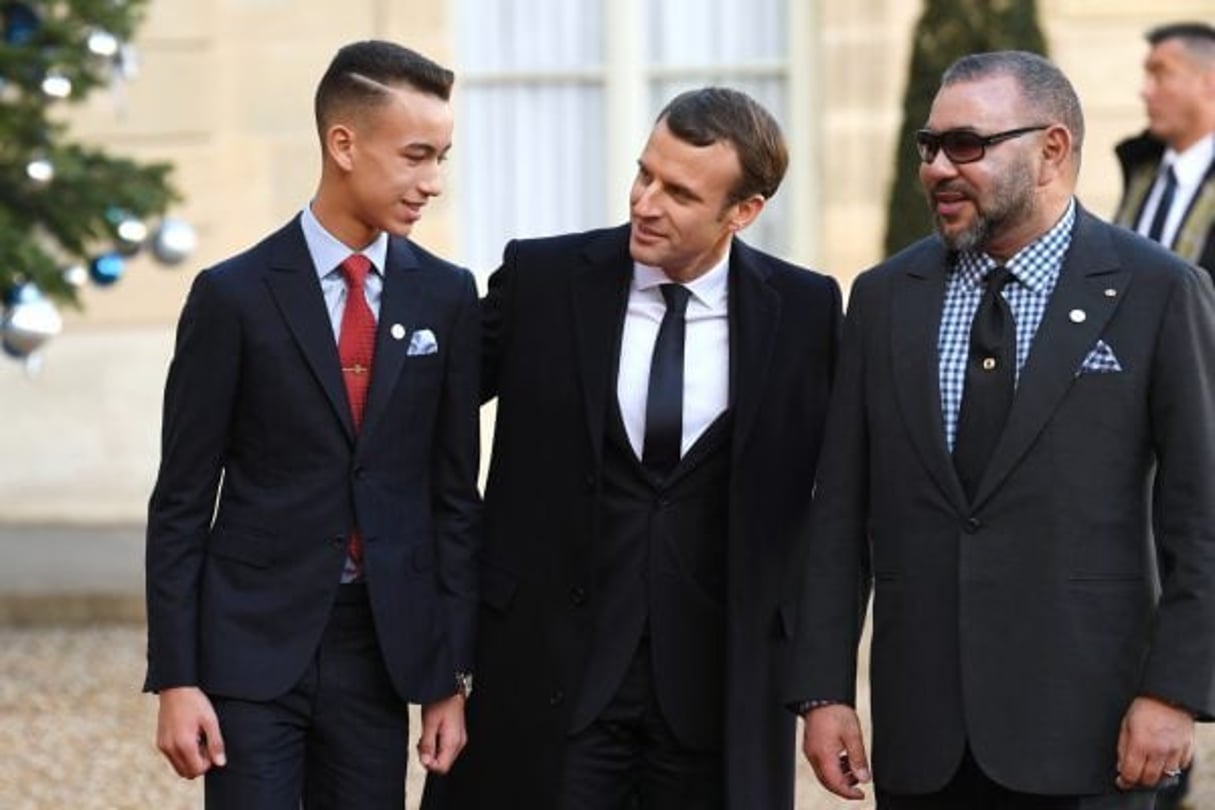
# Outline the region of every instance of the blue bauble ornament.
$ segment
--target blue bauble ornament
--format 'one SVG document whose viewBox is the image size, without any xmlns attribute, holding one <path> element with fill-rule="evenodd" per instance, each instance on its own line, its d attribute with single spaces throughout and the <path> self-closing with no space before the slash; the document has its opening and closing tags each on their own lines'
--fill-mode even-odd
<svg viewBox="0 0 1215 810">
<path fill-rule="evenodd" d="M 126 266 L 124 257 L 119 252 L 109 252 L 95 257 L 89 264 L 89 275 L 93 282 L 99 286 L 108 286 L 118 281 L 125 272 Z"/>
<path fill-rule="evenodd" d="M 6 44 L 16 46 L 28 44 L 32 40 L 42 27 L 41 19 L 35 10 L 26 2 L 6 2 L 0 8 L 0 15 L 3 19 L 3 36 Z"/>
</svg>

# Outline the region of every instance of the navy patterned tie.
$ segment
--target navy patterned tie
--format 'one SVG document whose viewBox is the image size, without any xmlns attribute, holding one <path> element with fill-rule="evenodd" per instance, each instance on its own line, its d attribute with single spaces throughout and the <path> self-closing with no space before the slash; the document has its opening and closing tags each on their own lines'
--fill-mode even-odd
<svg viewBox="0 0 1215 810">
<path fill-rule="evenodd" d="M 973 500 L 980 481 L 1006 423 L 1015 388 L 1016 331 L 1015 319 L 1001 291 L 1013 276 L 1006 267 L 995 267 L 985 277 L 985 289 L 971 324 L 970 345 L 953 455 L 956 468 L 968 498 Z"/>
</svg>

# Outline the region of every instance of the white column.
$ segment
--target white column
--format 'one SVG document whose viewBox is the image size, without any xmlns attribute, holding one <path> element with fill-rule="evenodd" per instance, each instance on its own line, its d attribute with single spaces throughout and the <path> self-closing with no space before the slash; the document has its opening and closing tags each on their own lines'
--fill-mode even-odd
<svg viewBox="0 0 1215 810">
<path fill-rule="evenodd" d="M 643 0 L 611 0 L 604 4 L 605 30 L 605 108 L 606 172 L 605 193 L 607 197 L 605 208 L 611 222 L 622 222 L 628 217 L 628 190 L 636 170 L 636 161 L 651 127 L 645 111 L 646 85 L 644 43 Z"/>
</svg>

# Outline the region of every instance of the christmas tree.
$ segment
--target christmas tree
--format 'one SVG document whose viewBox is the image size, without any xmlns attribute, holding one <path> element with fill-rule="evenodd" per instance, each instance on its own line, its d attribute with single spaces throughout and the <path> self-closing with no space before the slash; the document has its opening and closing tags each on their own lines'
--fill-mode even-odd
<svg viewBox="0 0 1215 810">
<path fill-rule="evenodd" d="M 918 180 L 920 160 L 913 145 L 915 132 L 925 124 L 943 72 L 957 59 L 969 53 L 1009 49 L 1026 50 L 1046 55 L 1046 40 L 1038 24 L 1036 3 L 1023 0 L 927 0 L 913 35 L 913 48 L 900 132 L 896 147 L 896 177 L 890 193 L 885 248 L 888 256 L 933 231 L 932 216 Z"/>
<path fill-rule="evenodd" d="M 91 279 L 95 284 L 110 284 L 122 274 L 124 259 L 150 241 L 159 258 L 169 262 L 181 260 L 192 247 L 193 233 L 185 223 L 170 220 L 150 238 L 145 219 L 162 214 L 177 196 L 169 181 L 171 167 L 165 163 L 141 164 L 72 139 L 65 118 L 67 107 L 93 92 L 130 79 L 135 73 L 135 52 L 130 41 L 143 16 L 148 0 L 0 0 L 0 289 L 5 313 L 0 328 L 6 353 L 25 358 L 58 330 L 59 318 L 52 302 L 78 305 L 77 288 Z"/>
</svg>

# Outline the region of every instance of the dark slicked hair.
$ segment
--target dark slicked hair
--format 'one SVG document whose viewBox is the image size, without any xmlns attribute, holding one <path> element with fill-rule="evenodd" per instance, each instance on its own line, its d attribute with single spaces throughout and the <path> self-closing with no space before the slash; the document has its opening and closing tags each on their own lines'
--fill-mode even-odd
<svg viewBox="0 0 1215 810">
<path fill-rule="evenodd" d="M 1145 37 L 1149 44 L 1154 47 L 1166 41 L 1175 40 L 1179 41 L 1185 51 L 1198 60 L 1207 68 L 1215 66 L 1215 26 L 1202 22 L 1176 22 L 1155 27 L 1146 33 Z"/>
<path fill-rule="evenodd" d="M 1082 109 L 1074 87 L 1060 69 L 1042 56 L 1031 52 L 1010 50 L 973 54 L 961 57 L 946 70 L 941 81 L 942 87 L 957 83 L 974 81 L 999 76 L 1008 76 L 1015 80 L 1033 112 L 1042 117 L 1041 121 L 1026 122 L 1026 125 L 1041 123 L 1060 123 L 1070 131 L 1073 140 L 1072 151 L 1078 158 L 1083 144 L 1085 129 Z"/>
<path fill-rule="evenodd" d="M 411 49 L 386 41 L 370 40 L 348 44 L 337 52 L 319 83 L 315 95 L 315 113 L 318 130 L 323 141 L 325 132 L 339 113 L 374 108 L 383 102 L 394 88 L 404 85 L 447 101 L 454 81 L 454 73 Z"/>
<path fill-rule="evenodd" d="M 671 133 L 684 142 L 701 147 L 725 141 L 735 149 L 742 169 L 740 178 L 731 192 L 729 202 L 738 202 L 757 194 L 769 200 L 777 192 L 788 165 L 788 150 L 781 130 L 775 119 L 763 106 L 742 91 L 721 87 L 707 87 L 684 92 L 672 99 L 657 116 L 656 123 L 664 122 Z"/>
</svg>

